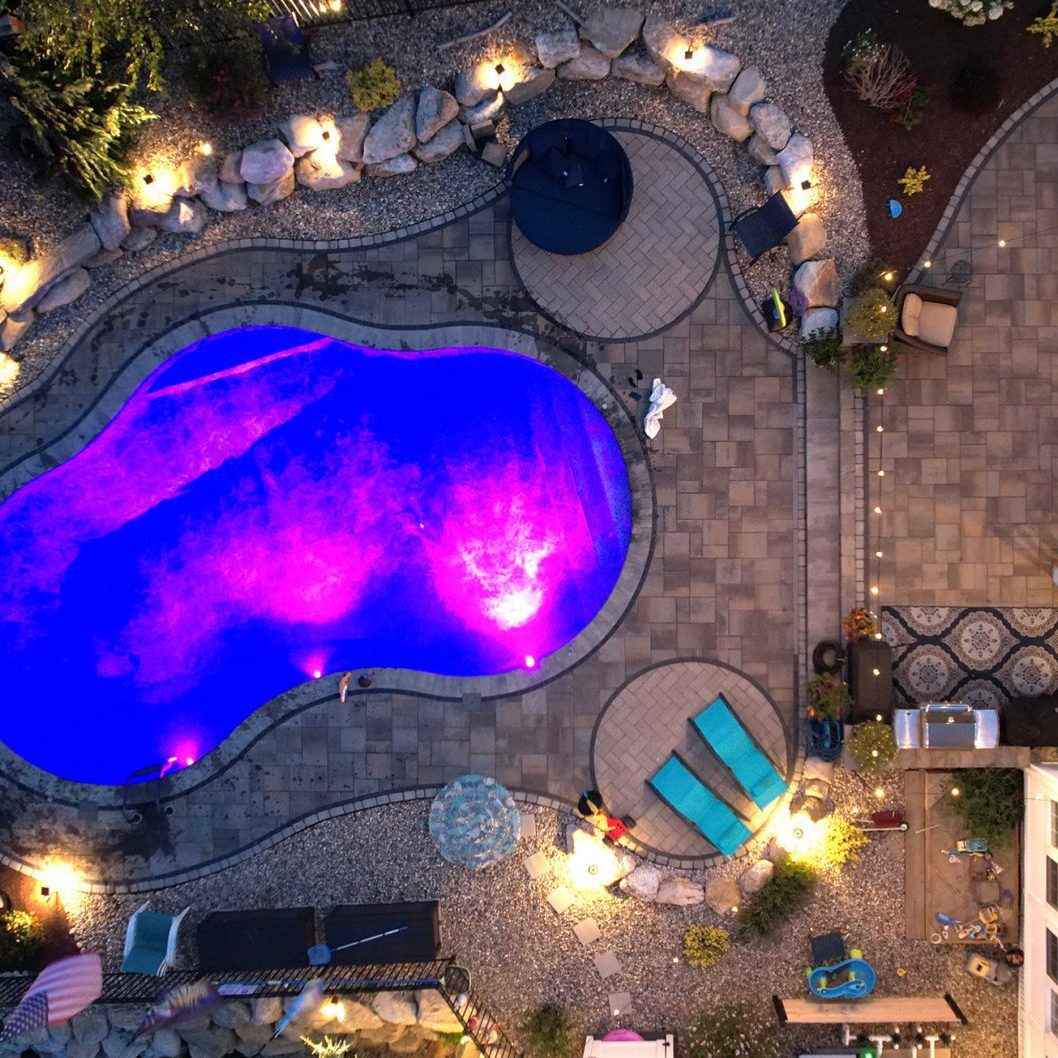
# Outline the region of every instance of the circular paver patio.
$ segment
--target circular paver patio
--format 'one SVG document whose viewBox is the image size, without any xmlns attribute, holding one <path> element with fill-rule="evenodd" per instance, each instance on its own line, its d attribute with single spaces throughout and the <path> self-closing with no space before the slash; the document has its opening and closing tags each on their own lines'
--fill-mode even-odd
<svg viewBox="0 0 1058 1058">
<path fill-rule="evenodd" d="M 630 159 L 636 188 L 627 220 L 599 250 L 573 256 L 553 255 L 533 245 L 512 222 L 512 256 L 516 270 L 529 295 L 544 312 L 580 335 L 607 340 L 630 340 L 652 334 L 670 325 L 693 307 L 712 282 L 721 246 L 719 211 L 706 171 L 673 144 L 640 130 L 610 127 Z"/>
<path fill-rule="evenodd" d="M 631 815 L 637 820 L 632 835 L 636 843 L 677 859 L 716 856 L 715 848 L 647 786 L 647 781 L 675 750 L 702 781 L 744 818 L 751 832 L 756 833 L 782 801 L 781 797 L 765 812 L 758 810 L 689 724 L 689 720 L 722 694 L 735 714 L 784 777 L 789 779 L 790 757 L 784 726 L 777 708 L 763 689 L 737 670 L 723 665 L 701 661 L 676 661 L 658 664 L 633 677 L 614 694 L 599 717 L 593 737 L 592 763 L 595 785 L 601 792 L 612 815 Z"/>
</svg>

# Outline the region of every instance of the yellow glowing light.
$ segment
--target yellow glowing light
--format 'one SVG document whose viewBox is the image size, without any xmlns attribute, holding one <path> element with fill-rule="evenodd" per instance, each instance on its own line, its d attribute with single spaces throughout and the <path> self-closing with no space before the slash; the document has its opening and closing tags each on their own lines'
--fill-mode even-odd
<svg viewBox="0 0 1058 1058">
<path fill-rule="evenodd" d="M 875 557 L 879 558 L 883 557 L 883 552 L 879 550 L 875 552 Z"/>
<path fill-rule="evenodd" d="M 38 877 L 43 895 L 48 895 L 57 894 L 61 897 L 68 896 L 83 890 L 84 882 L 79 872 L 71 865 L 62 861 L 55 861 L 45 864 L 39 873 Z"/>
<path fill-rule="evenodd" d="M 883 277 L 886 282 L 892 282 L 894 278 L 894 272 L 890 271 L 885 272 Z"/>
<path fill-rule="evenodd" d="M 874 676 L 880 676 L 880 669 L 876 668 L 875 667 L 872 671 Z"/>
<path fill-rule="evenodd" d="M 877 787 L 874 791 L 874 796 L 878 799 L 884 799 L 886 793 L 885 789 L 881 787 Z M 874 750 L 875 754 L 878 752 Z"/>
<path fill-rule="evenodd" d="M 882 722 L 883 718 L 883 717 L 881 713 L 877 713 L 876 715 L 875 713 L 875 718 L 876 722 Z"/>
<path fill-rule="evenodd" d="M 871 586 L 870 591 L 871 595 L 876 595 L 880 592 L 877 586 Z"/>
<path fill-rule="evenodd" d="M 330 999 L 324 1008 L 324 1014 L 330 1018 L 337 1020 L 341 1020 L 344 1016 L 345 1012 L 345 1005 L 337 998 L 335 997 Z"/>
<path fill-rule="evenodd" d="M 929 269 L 932 267 L 932 260 L 926 260 L 924 263 L 924 268 Z"/>
<path fill-rule="evenodd" d="M 881 632 L 876 632 L 874 638 L 877 640 L 881 640 L 883 637 Z"/>
<path fill-rule="evenodd" d="M 207 141 L 202 141 L 197 145 L 196 149 L 199 154 L 205 157 L 210 157 L 213 153 L 213 145 Z"/>
<path fill-rule="evenodd" d="M 954 798 L 960 797 L 961 790 L 957 787 L 952 787 L 950 791 L 950 795 Z"/>
<path fill-rule="evenodd" d="M 888 348 L 887 344 L 882 344 L 879 349 L 883 352 L 887 352 Z"/>
<path fill-rule="evenodd" d="M 884 428 L 881 424 L 876 427 L 876 432 L 880 433 L 884 432 Z"/>
<path fill-rule="evenodd" d="M 484 64 L 484 80 L 489 88 L 495 91 L 509 92 L 521 79 L 521 67 L 517 60 L 510 56 L 501 56 Z"/>
<path fill-rule="evenodd" d="M 882 514 L 882 509 L 880 506 L 876 506 L 873 508 L 873 512 L 878 515 Z"/>
<path fill-rule="evenodd" d="M 18 376 L 20 368 L 18 363 L 6 354 L 0 352 L 0 387 L 6 386 L 15 382 Z"/>
<path fill-rule="evenodd" d="M 343 10 L 344 5 L 343 0 L 330 0 L 329 7 L 332 12 L 337 13 Z"/>
<path fill-rule="evenodd" d="M 884 477 L 885 475 L 885 471 L 880 469 L 877 473 L 878 478 L 879 477 Z"/>
<path fill-rule="evenodd" d="M 1006 240 L 1002 239 L 1001 238 L 998 242 L 998 246 L 1002 248 L 1006 246 Z"/>
<path fill-rule="evenodd" d="M 604 844 L 600 836 L 579 830 L 573 834 L 573 850 L 566 859 L 570 880 L 576 889 L 583 890 L 603 888 L 616 882 L 620 875 L 620 864 L 612 848 Z"/>
</svg>

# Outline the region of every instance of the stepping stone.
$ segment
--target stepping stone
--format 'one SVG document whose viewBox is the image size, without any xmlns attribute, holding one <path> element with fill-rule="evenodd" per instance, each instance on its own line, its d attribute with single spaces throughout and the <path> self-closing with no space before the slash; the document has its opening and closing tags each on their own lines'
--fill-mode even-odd
<svg viewBox="0 0 1058 1058">
<path fill-rule="evenodd" d="M 556 913 L 561 915 L 570 907 L 574 900 L 573 894 L 568 888 L 560 887 L 552 891 L 547 897 L 548 902 Z"/>
<path fill-rule="evenodd" d="M 530 878 L 534 880 L 542 876 L 547 873 L 549 866 L 547 858 L 543 851 L 537 851 L 523 860 L 523 864 Z"/>
<path fill-rule="evenodd" d="M 589 946 L 601 937 L 601 933 L 595 920 L 591 918 L 584 918 L 573 927 L 573 931 L 579 941 L 585 946 Z"/>
<path fill-rule="evenodd" d="M 625 992 L 619 992 L 609 994 L 609 1001 L 610 1011 L 612 1016 L 619 1016 L 625 1013 L 631 1008 L 632 1002 L 632 997 L 631 993 Z"/>
<path fill-rule="evenodd" d="M 533 813 L 524 811 L 520 813 L 521 819 L 521 834 L 522 838 L 535 838 L 537 833 L 537 824 L 535 815 Z"/>
<path fill-rule="evenodd" d="M 594 957 L 594 962 L 601 977 L 605 979 L 620 971 L 621 965 L 615 953 L 608 951 Z"/>
</svg>

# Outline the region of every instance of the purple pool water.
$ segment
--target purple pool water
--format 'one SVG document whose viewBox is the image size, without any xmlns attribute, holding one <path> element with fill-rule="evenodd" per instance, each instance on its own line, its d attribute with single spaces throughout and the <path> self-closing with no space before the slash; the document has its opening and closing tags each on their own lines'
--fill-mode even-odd
<svg viewBox="0 0 1058 1058">
<path fill-rule="evenodd" d="M 180 766 L 210 750 L 266 700 L 320 673 L 391 666 L 462 676 L 496 674 L 528 665 L 567 644 L 597 613 L 617 581 L 630 540 L 631 502 L 626 468 L 611 428 L 578 388 L 552 369 L 523 356 L 489 348 L 385 353 L 286 328 L 246 328 L 210 337 L 173 356 L 144 382 L 100 435 L 75 456 L 26 485 L 0 505 L 0 636 L 4 645 L 0 740 L 45 771 L 85 782 L 121 783 L 136 769 L 175 758 Z"/>
</svg>

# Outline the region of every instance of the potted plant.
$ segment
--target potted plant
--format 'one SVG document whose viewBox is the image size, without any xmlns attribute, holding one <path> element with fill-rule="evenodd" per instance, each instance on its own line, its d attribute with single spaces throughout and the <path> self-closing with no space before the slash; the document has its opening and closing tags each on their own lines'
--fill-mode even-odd
<svg viewBox="0 0 1058 1058">
<path fill-rule="evenodd" d="M 895 324 L 895 314 L 893 305 L 887 292 L 876 285 L 855 298 L 847 298 L 844 303 L 844 319 L 843 330 L 846 344 L 868 343 L 884 341 Z"/>
<path fill-rule="evenodd" d="M 808 680 L 806 684 L 808 699 L 807 716 L 813 720 L 841 721 L 852 707 L 853 701 L 847 684 L 835 674 L 825 673 Z"/>
<path fill-rule="evenodd" d="M 865 606 L 852 609 L 843 622 L 842 627 L 847 641 L 851 643 L 858 642 L 862 640 L 876 638 L 879 631 L 875 616 Z"/>
</svg>

